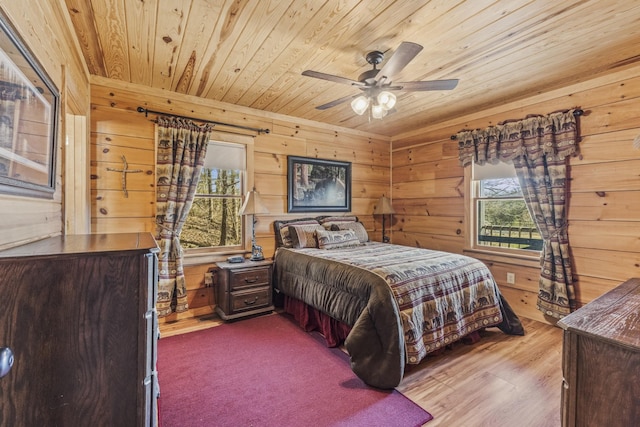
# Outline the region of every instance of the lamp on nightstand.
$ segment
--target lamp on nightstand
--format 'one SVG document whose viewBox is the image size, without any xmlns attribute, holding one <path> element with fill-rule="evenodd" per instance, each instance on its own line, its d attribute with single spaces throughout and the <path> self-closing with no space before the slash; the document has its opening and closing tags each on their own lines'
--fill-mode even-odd
<svg viewBox="0 0 640 427">
<path fill-rule="evenodd" d="M 392 206 L 389 198 L 382 196 L 378 201 L 373 213 L 375 215 L 382 215 L 382 241 L 388 244 L 389 240 L 385 233 L 385 215 L 391 215 L 395 213 L 395 212 Z"/>
<path fill-rule="evenodd" d="M 238 214 L 243 216 L 248 215 L 252 215 L 252 255 L 250 259 L 253 261 L 265 260 L 262 251 L 262 247 L 256 244 L 255 235 L 256 214 L 265 214 L 269 212 L 262 202 L 260 195 L 255 189 L 248 192 L 244 202 Z"/>
</svg>

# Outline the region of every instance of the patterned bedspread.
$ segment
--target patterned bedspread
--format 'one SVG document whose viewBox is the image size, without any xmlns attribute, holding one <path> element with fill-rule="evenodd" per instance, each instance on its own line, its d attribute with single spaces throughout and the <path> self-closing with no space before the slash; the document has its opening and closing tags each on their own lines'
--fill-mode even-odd
<svg viewBox="0 0 640 427">
<path fill-rule="evenodd" d="M 499 324 L 502 320 L 499 296 L 495 282 L 487 267 L 476 259 L 456 254 L 409 247 L 370 242 L 367 246 L 329 250 L 305 248 L 296 250 L 327 259 L 356 266 L 373 272 L 385 280 L 393 293 L 399 309 L 403 328 L 407 363 L 417 364 L 429 353 L 449 344 L 474 331 Z"/>
<path fill-rule="evenodd" d="M 353 371 L 370 385 L 383 388 L 395 387 L 402 379 L 405 363 L 417 364 L 429 353 L 437 350 L 481 328 L 498 325 L 507 333 L 523 334 L 520 323 L 501 296 L 489 270 L 482 262 L 467 256 L 404 246 L 370 242 L 363 246 L 328 250 L 309 248 L 297 249 L 279 248 L 275 259 L 276 289 L 302 301 L 351 326 L 351 331 L 345 343 L 351 358 Z M 507 320 L 503 322 L 506 304 L 508 311 Z M 504 324 L 509 324 L 510 330 L 503 329 Z"/>
</svg>

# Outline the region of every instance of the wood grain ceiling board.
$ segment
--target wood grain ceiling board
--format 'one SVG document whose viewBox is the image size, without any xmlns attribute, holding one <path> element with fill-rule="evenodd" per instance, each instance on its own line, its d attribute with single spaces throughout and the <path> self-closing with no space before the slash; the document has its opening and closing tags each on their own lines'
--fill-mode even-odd
<svg viewBox="0 0 640 427">
<path fill-rule="evenodd" d="M 126 0 L 65 0 L 89 70 L 92 74 L 258 109 L 389 136 L 410 132 L 427 124 L 440 122 L 484 108 L 561 87 L 578 79 L 634 64 L 640 59 L 636 47 L 640 42 L 640 2 L 623 0 L 422 0 L 418 1 L 388 0 L 373 1 L 359 0 L 164 0 L 151 1 Z M 303 70 L 308 69 L 356 80 L 362 72 L 371 69 L 364 58 L 369 51 L 380 50 L 389 58 L 402 41 L 418 42 L 425 48 L 393 81 L 429 80 L 459 78 L 459 86 L 452 91 L 398 92 L 397 111 L 381 120 L 369 120 L 352 112 L 348 102 L 321 112 L 314 107 L 351 94 L 358 95 L 359 89 L 300 75 Z"/>
<path fill-rule="evenodd" d="M 130 74 L 130 67 L 134 67 L 138 64 L 131 64 L 129 56 L 129 44 L 126 22 L 126 14 L 124 4 L 125 0 L 102 1 L 91 2 L 98 41 L 102 51 L 101 57 L 104 59 L 104 65 L 107 75 L 116 80 L 131 81 Z"/>
<path fill-rule="evenodd" d="M 158 41 L 156 37 L 149 37 L 149 35 L 155 33 L 155 19 L 157 12 L 157 2 L 153 1 L 146 1 L 130 2 L 128 1 L 124 3 L 125 11 L 127 34 L 128 56 L 130 64 L 130 82 L 150 86 L 152 82 L 152 66 L 151 59 L 154 57 L 156 44 Z"/>
<path fill-rule="evenodd" d="M 91 74 L 103 76 L 107 75 L 104 65 L 104 61 L 98 39 L 97 30 L 95 27 L 95 20 L 93 16 L 93 10 L 90 4 L 84 0 L 65 0 L 74 29 L 85 59 L 88 69 Z"/>
</svg>

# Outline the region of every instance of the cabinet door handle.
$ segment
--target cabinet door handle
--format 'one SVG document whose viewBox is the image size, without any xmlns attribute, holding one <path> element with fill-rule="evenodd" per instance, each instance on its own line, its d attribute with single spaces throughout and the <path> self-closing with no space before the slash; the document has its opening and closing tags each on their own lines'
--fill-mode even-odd
<svg viewBox="0 0 640 427">
<path fill-rule="evenodd" d="M 255 300 L 247 300 L 245 299 L 244 301 L 245 305 L 251 305 L 255 304 L 258 300 L 258 296 L 257 296 L 253 299 Z"/>
<path fill-rule="evenodd" d="M 11 369 L 14 362 L 14 357 L 12 352 L 9 347 L 2 347 L 0 350 L 0 378 L 5 377 Z"/>
</svg>

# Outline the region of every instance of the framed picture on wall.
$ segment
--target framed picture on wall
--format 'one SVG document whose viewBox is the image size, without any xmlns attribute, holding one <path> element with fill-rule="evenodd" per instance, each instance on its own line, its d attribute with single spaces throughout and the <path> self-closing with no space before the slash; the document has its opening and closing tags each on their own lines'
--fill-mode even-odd
<svg viewBox="0 0 640 427">
<path fill-rule="evenodd" d="M 0 192 L 11 194 L 35 197 L 52 198 L 55 190 L 55 156 L 59 107 L 59 92 L 40 64 L 28 49 L 4 14 L 0 13 Z"/>
<path fill-rule="evenodd" d="M 326 160 L 293 156 L 288 156 L 288 212 L 349 212 L 351 208 L 351 163 L 331 160 Z"/>
</svg>

